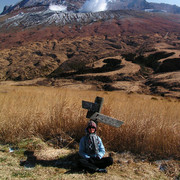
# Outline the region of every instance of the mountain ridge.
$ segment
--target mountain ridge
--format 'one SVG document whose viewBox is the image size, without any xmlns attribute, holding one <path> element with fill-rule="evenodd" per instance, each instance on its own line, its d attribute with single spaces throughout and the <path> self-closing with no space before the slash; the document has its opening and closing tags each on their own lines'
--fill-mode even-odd
<svg viewBox="0 0 180 180">
<path fill-rule="evenodd" d="M 28 11 L 30 12 L 42 10 L 47 10 L 51 4 L 58 5 L 62 5 L 67 7 L 67 11 L 72 11 L 74 12 L 79 11 L 86 1 L 84 0 L 78 0 L 80 1 L 72 0 L 64 0 L 66 1 L 60 0 L 44 0 L 46 1 L 38 0 L 23 0 L 13 5 L 9 6 L 5 6 L 3 12 L 0 14 L 4 14 L 16 12 L 18 13 Z M 126 1 L 120 0 L 115 0 L 106 2 L 107 6 L 108 7 L 104 10 L 120 10 L 125 9 L 140 10 L 145 11 L 145 10 L 157 12 L 166 12 L 171 13 L 180 14 L 180 7 L 163 3 L 150 3 L 145 0 L 130 0 Z"/>
</svg>

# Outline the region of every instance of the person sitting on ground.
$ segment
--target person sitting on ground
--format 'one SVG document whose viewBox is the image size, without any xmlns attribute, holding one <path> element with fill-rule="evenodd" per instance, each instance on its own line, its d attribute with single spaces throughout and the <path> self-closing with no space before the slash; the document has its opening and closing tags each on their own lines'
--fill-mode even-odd
<svg viewBox="0 0 180 180">
<path fill-rule="evenodd" d="M 96 131 L 97 127 L 96 123 L 94 121 L 90 121 L 86 129 L 86 136 L 82 137 L 80 141 L 79 148 L 79 154 L 81 158 L 79 160 L 80 167 L 91 172 L 100 172 L 107 173 L 106 167 L 109 166 L 113 164 L 113 161 L 112 157 L 103 157 L 105 153 L 105 149 L 101 139 L 100 137 L 96 135 Z"/>
</svg>

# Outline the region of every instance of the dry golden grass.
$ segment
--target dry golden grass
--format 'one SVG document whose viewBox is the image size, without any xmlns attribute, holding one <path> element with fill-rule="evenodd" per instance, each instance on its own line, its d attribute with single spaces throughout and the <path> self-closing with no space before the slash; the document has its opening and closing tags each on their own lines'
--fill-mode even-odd
<svg viewBox="0 0 180 180">
<path fill-rule="evenodd" d="M 98 133 L 102 138 L 105 146 L 110 150 L 121 152 L 122 151 L 130 151 L 136 153 L 144 154 L 159 158 L 162 157 L 172 157 L 179 158 L 180 154 L 179 150 L 180 144 L 180 134 L 178 130 L 180 129 L 180 104 L 178 100 L 172 99 L 163 99 L 165 98 L 133 94 L 127 94 L 120 92 L 109 92 L 87 91 L 61 89 L 49 87 L 24 87 L 0 86 L 0 143 L 14 143 L 26 138 L 37 136 L 45 140 L 50 139 L 62 133 L 62 131 L 67 133 L 77 141 L 84 135 L 84 130 L 88 121 L 85 117 L 87 111 L 81 108 L 81 104 L 82 100 L 90 101 L 94 101 L 96 96 L 100 96 L 104 98 L 104 103 L 102 113 L 124 121 L 124 124 L 119 128 L 115 128 L 99 123 Z"/>
<path fill-rule="evenodd" d="M 0 145 L 0 167 L 1 171 L 0 175 L 0 179 L 19 180 L 19 179 L 34 180 L 48 180 L 50 179 L 57 180 L 61 179 L 66 180 L 75 179 L 80 180 L 78 179 L 89 180 L 105 180 L 109 179 L 114 180 L 130 180 L 149 179 L 160 180 L 158 179 L 165 180 L 173 180 L 173 177 L 168 176 L 164 173 L 160 171 L 157 165 L 139 161 L 140 162 L 134 163 L 132 154 L 125 154 L 119 156 L 125 156 L 127 162 L 115 163 L 112 166 L 108 167 L 108 174 L 100 174 L 96 173 L 92 174 L 88 173 L 84 173 L 80 171 L 72 171 L 71 168 L 65 167 L 59 167 L 51 165 L 45 166 L 41 164 L 36 164 L 35 168 L 28 168 L 19 165 L 20 159 L 25 158 L 22 154 L 18 152 L 18 150 L 11 153 L 7 150 L 7 146 Z M 52 148 L 48 149 L 50 147 L 45 146 L 42 150 L 39 150 L 39 154 L 40 158 L 48 158 L 43 156 L 45 155 L 54 154 L 55 151 L 62 151 L 58 153 L 60 158 L 62 154 L 68 156 L 68 151 L 64 149 L 54 149 L 54 152 Z M 44 154 L 44 148 L 48 151 Z M 40 144 L 43 142 L 36 139 Z M 117 157 L 120 158 L 122 157 Z"/>
</svg>

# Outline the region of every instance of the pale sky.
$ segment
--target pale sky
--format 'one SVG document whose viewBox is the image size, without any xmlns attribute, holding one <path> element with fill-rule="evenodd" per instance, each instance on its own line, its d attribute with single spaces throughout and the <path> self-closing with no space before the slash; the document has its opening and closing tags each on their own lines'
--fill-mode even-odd
<svg viewBox="0 0 180 180">
<path fill-rule="evenodd" d="M 152 2 L 161 3 L 165 3 L 173 5 L 176 5 L 180 7 L 180 0 L 145 0 L 148 2 Z"/>
<path fill-rule="evenodd" d="M 20 0 L 0 0 L 0 14 L 3 10 L 4 6 L 8 5 L 17 4 L 15 3 L 22 1 Z"/>
<path fill-rule="evenodd" d="M 2 12 L 5 5 L 9 5 L 16 4 L 16 3 L 22 1 L 20 0 L 0 0 L 0 14 Z M 180 0 L 147 0 L 145 1 L 150 2 L 165 3 L 179 6 L 180 8 Z"/>
</svg>

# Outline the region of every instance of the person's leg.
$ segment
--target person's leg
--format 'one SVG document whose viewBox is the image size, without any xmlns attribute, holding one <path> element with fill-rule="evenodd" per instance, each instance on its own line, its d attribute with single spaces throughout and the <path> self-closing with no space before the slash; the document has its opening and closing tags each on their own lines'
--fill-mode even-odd
<svg viewBox="0 0 180 180">
<path fill-rule="evenodd" d="M 93 163 L 94 161 L 90 159 L 80 159 L 79 161 L 80 167 L 85 169 L 88 170 L 93 171 L 91 172 L 95 171 L 93 172 L 97 171 L 98 167 Z"/>
<path fill-rule="evenodd" d="M 105 168 L 113 164 L 113 160 L 112 157 L 103 157 L 105 158 L 95 160 L 94 162 L 94 166 L 95 165 L 99 168 Z"/>
</svg>

